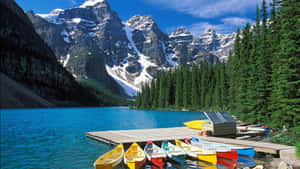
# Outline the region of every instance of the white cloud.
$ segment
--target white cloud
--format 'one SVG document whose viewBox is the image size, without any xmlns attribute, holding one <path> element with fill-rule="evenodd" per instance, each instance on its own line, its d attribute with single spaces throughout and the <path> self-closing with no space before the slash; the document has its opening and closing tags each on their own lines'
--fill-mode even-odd
<svg viewBox="0 0 300 169">
<path fill-rule="evenodd" d="M 165 7 L 166 8 L 172 9 L 195 16 L 195 17 L 204 18 L 212 18 L 226 14 L 244 14 L 250 11 L 255 11 L 255 8 L 257 4 L 261 4 L 262 0 L 144 0 L 146 1 L 153 4 Z M 266 0 L 266 1 L 268 5 L 271 0 Z"/>
<path fill-rule="evenodd" d="M 217 33 L 229 33 L 236 32 L 237 28 L 243 28 L 246 24 L 247 23 L 252 23 L 254 22 L 250 19 L 246 18 L 233 17 L 230 17 L 222 19 L 222 23 L 220 24 L 211 24 L 207 22 L 201 22 L 190 25 L 188 28 L 193 35 L 197 36 L 201 35 L 208 26 L 212 26 Z"/>
</svg>

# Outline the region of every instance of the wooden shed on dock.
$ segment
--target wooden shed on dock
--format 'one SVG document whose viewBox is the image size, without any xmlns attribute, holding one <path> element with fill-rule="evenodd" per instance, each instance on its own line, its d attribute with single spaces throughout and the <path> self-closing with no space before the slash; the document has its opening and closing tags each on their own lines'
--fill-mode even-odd
<svg viewBox="0 0 300 169">
<path fill-rule="evenodd" d="M 202 130 L 208 130 L 212 131 L 212 135 L 215 136 L 222 136 L 235 135 L 236 133 L 236 123 L 232 116 L 226 112 L 204 112 L 205 115 L 210 122 L 211 123 L 203 124 L 202 125 Z"/>
</svg>

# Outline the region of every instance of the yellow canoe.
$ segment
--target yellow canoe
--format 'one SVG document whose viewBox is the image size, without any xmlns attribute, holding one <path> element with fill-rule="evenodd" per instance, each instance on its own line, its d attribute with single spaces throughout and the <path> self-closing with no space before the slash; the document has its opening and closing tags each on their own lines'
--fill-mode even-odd
<svg viewBox="0 0 300 169">
<path fill-rule="evenodd" d="M 146 160 L 146 156 L 144 152 L 137 143 L 133 143 L 126 152 L 124 156 L 124 162 L 129 168 L 130 169 L 137 169 L 141 168 L 144 164 Z"/>
<path fill-rule="evenodd" d="M 209 121 L 201 120 L 196 120 L 192 121 L 186 122 L 183 124 L 186 125 L 188 127 L 195 129 L 200 129 L 201 131 L 202 127 L 202 124 L 207 123 L 211 123 Z"/>
<path fill-rule="evenodd" d="M 117 146 L 112 150 L 99 157 L 94 163 L 94 168 L 97 169 L 111 169 L 115 167 L 121 163 L 122 159 L 124 153 L 123 144 L 120 144 Z"/>
<path fill-rule="evenodd" d="M 205 150 L 198 147 L 187 144 L 184 143 L 179 140 L 175 139 L 176 145 L 176 146 L 181 147 L 184 151 L 185 149 L 186 154 L 191 157 L 196 158 L 199 160 L 205 161 L 210 163 L 214 165 L 218 164 L 217 163 L 217 157 L 215 152 L 210 152 L 212 151 Z"/>
</svg>

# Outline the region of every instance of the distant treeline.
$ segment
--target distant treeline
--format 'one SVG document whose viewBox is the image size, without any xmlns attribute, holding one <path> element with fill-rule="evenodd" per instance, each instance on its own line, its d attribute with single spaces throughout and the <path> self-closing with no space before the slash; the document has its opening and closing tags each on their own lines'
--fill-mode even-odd
<svg viewBox="0 0 300 169">
<path fill-rule="evenodd" d="M 263 1 L 261 8 L 257 7 L 256 18 L 256 23 L 252 25 L 247 24 L 241 32 L 238 28 L 234 46 L 234 50 L 229 54 L 228 61 L 222 64 L 210 65 L 204 62 L 197 66 L 183 65 L 174 70 L 158 73 L 157 78 L 148 84 L 144 84 L 141 91 L 138 95 L 136 101 L 136 107 L 139 109 L 180 109 L 184 108 L 189 109 L 223 111 L 228 111 L 236 115 L 242 120 L 252 123 L 268 124 L 274 127 L 281 127 L 284 125 L 289 128 L 300 126 L 300 16 L 300 3 L 296 0 L 275 0 L 270 4 L 271 10 L 267 13 L 267 6 L 265 1 Z"/>
</svg>

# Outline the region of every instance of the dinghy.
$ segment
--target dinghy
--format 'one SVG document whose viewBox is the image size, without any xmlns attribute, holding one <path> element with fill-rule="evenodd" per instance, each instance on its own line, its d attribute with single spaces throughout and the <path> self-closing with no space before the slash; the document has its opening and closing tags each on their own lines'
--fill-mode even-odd
<svg viewBox="0 0 300 169">
<path fill-rule="evenodd" d="M 162 148 L 166 153 L 168 157 L 169 158 L 178 163 L 183 164 L 184 164 L 185 160 L 185 154 L 186 154 L 184 150 L 181 148 L 167 141 L 163 141 L 161 146 Z"/>
<path fill-rule="evenodd" d="M 111 169 L 117 166 L 121 163 L 124 152 L 123 146 L 124 145 L 120 144 L 117 146 L 112 150 L 99 157 L 94 163 L 94 168 L 97 169 L 107 169 L 111 168 Z"/>
<path fill-rule="evenodd" d="M 137 169 L 141 168 L 144 164 L 146 160 L 146 157 L 144 152 L 137 143 L 133 143 L 126 152 L 124 156 L 124 162 L 128 167 L 130 169 Z"/>
<path fill-rule="evenodd" d="M 231 148 L 227 147 L 221 146 L 218 144 L 214 142 L 202 142 L 202 140 L 197 139 L 199 138 L 192 137 L 191 142 L 191 144 L 200 148 L 214 152 L 216 152 L 218 158 L 221 157 L 221 158 L 225 158 L 230 159 L 234 161 L 237 161 L 238 157 L 238 154 L 236 150 L 232 150 Z"/>
<path fill-rule="evenodd" d="M 159 147 L 152 142 L 153 141 L 148 141 L 146 145 L 145 146 L 144 150 L 147 158 L 152 164 L 154 164 L 152 168 L 157 169 L 155 168 L 163 169 L 164 160 L 167 156 L 167 155 L 164 150 Z"/>
<path fill-rule="evenodd" d="M 252 157 L 253 158 L 255 154 L 254 148 L 252 147 L 243 147 L 234 145 L 219 143 L 212 142 L 206 141 L 199 139 L 198 138 L 198 142 L 202 144 L 211 144 L 209 145 L 214 144 L 212 145 L 219 147 L 217 148 L 222 148 L 227 149 L 236 150 L 238 154 L 238 156 L 240 155 Z"/>
<path fill-rule="evenodd" d="M 179 140 L 175 139 L 176 145 L 183 149 L 189 157 L 196 158 L 199 160 L 205 161 L 210 163 L 214 165 L 216 165 L 217 161 L 217 158 L 216 153 L 206 150 L 202 149 L 198 147 L 194 146 L 184 143 Z"/>
</svg>

